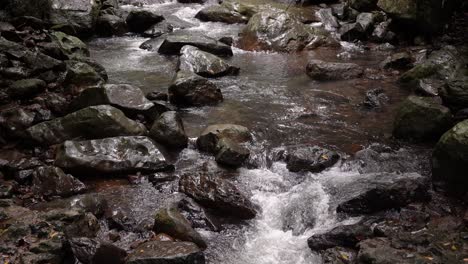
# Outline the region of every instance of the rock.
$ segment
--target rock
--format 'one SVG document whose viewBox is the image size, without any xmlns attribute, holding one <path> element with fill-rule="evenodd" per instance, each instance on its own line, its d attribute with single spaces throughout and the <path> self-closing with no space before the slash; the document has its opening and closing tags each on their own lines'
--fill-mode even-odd
<svg viewBox="0 0 468 264">
<path fill-rule="evenodd" d="M 74 110 L 78 110 L 89 106 L 104 105 L 110 105 L 119 109 L 129 114 L 143 113 L 154 106 L 154 104 L 146 98 L 140 88 L 126 84 L 107 84 L 102 87 L 94 88 L 89 88 L 81 92 L 79 96 L 74 99 L 71 104 L 71 108 Z"/>
<path fill-rule="evenodd" d="M 223 165 L 234 167 L 239 167 L 249 158 L 250 154 L 250 150 L 227 138 L 222 138 L 218 141 L 217 145 L 219 149 L 216 154 L 216 162 Z"/>
<path fill-rule="evenodd" d="M 307 171 L 311 172 L 316 173 L 320 172 L 332 166 L 339 160 L 340 156 L 336 152 L 332 151 L 316 146 L 310 147 L 301 147 L 293 149 L 288 150 L 288 153 L 286 157 L 286 161 L 288 170 L 294 172 Z"/>
<path fill-rule="evenodd" d="M 227 45 L 232 46 L 234 42 L 234 39 L 231 37 L 222 37 L 218 40 L 221 42 Z"/>
<path fill-rule="evenodd" d="M 374 109 L 382 107 L 383 104 L 389 100 L 389 99 L 385 94 L 383 89 L 378 88 L 376 89 L 372 89 L 366 92 L 365 101 L 361 104 L 365 107 L 369 109 Z"/>
<path fill-rule="evenodd" d="M 167 33 L 173 32 L 174 26 L 167 21 L 165 20 L 163 21 L 158 23 L 152 26 L 148 29 L 144 31 L 142 35 L 145 37 L 155 38 Z"/>
<path fill-rule="evenodd" d="M 80 181 L 72 176 L 73 175 L 66 174 L 59 168 L 51 166 L 44 166 L 36 169 L 33 175 L 32 189 L 37 195 L 50 196 L 59 196 L 64 197 L 69 196 L 83 192 L 86 190 L 86 186 Z"/>
<path fill-rule="evenodd" d="M 438 139 L 443 133 L 449 129 L 452 123 L 452 116 L 449 109 L 443 106 L 434 99 L 429 97 L 425 97 L 409 96 L 402 104 L 399 109 L 395 118 L 394 125 L 393 134 L 396 138 L 403 139 L 409 139 L 419 141 L 431 140 Z"/>
<path fill-rule="evenodd" d="M 317 234 L 310 237 L 307 241 L 309 248 L 315 251 L 321 250 L 325 250 L 331 248 L 339 246 L 349 248 L 355 248 L 360 241 L 370 238 L 374 236 L 372 226 L 373 221 L 369 220 L 363 220 L 355 224 L 338 226 L 327 232 L 322 234 Z"/>
<path fill-rule="evenodd" d="M 337 63 L 327 62 L 319 60 L 311 60 L 306 68 L 306 72 L 308 76 L 315 80 L 321 81 L 334 80 L 345 80 L 357 78 L 363 75 L 364 71 L 359 65 L 351 63 Z"/>
<path fill-rule="evenodd" d="M 73 238 L 69 240 L 69 243 L 74 256 L 83 264 L 104 263 L 109 262 L 107 263 L 123 264 L 125 263 L 125 259 L 127 255 L 126 251 L 112 244 L 98 241 L 94 239 L 85 238 L 84 236 L 79 238 Z"/>
<path fill-rule="evenodd" d="M 83 214 L 77 214 L 77 219 L 73 219 L 73 222 L 69 223 L 65 227 L 65 233 L 68 238 L 81 237 L 85 237 L 92 238 L 96 237 L 101 228 L 99 221 L 93 214 L 89 213 L 85 213 Z M 49 220 L 53 220 L 50 217 Z"/>
<path fill-rule="evenodd" d="M 250 50 L 271 50 L 283 52 L 294 52 L 306 49 L 310 49 L 324 45 L 337 44 L 329 38 L 329 34 L 317 28 L 313 28 L 304 24 L 295 17 L 286 12 L 274 8 L 270 8 L 259 12 L 252 16 L 247 25 L 242 32 L 242 36 L 240 40 L 240 44 L 243 49 Z"/>
<path fill-rule="evenodd" d="M 400 53 L 395 53 L 389 56 L 381 63 L 381 67 L 385 69 L 396 69 L 400 70 L 409 68 L 412 64 L 413 60 L 411 56 L 408 52 L 398 52 Z"/>
<path fill-rule="evenodd" d="M 141 135 L 146 133 L 146 128 L 141 124 L 129 119 L 119 110 L 113 107 L 106 105 L 88 107 L 59 118 L 32 126 L 27 131 L 30 137 L 37 142 L 48 145 L 61 143 L 66 140 L 77 138 L 98 138 L 129 135 Z M 101 129 L 96 129 L 97 126 Z"/>
<path fill-rule="evenodd" d="M 52 29 L 81 37 L 89 37 L 93 34 L 96 20 L 98 16 L 100 5 L 95 1 L 79 1 L 57 0 L 52 0 L 52 10 L 50 16 L 50 21 L 52 25 Z"/>
<path fill-rule="evenodd" d="M 35 120 L 36 116 L 33 112 L 25 110 L 24 108 L 18 107 L 14 107 L 16 108 L 6 109 L 0 112 L 0 127 L 4 132 L 6 136 L 16 138 L 20 138 L 26 135 L 24 131 L 28 128 L 33 125 Z"/>
<path fill-rule="evenodd" d="M 466 163 L 466 158 L 468 154 L 468 120 L 464 120 L 456 125 L 442 136 L 436 145 L 433 153 L 432 162 L 432 169 L 433 179 L 436 181 L 441 181 L 446 183 L 457 191 L 466 192 L 467 190 L 466 184 L 468 181 L 466 174 L 468 167 Z"/>
<path fill-rule="evenodd" d="M 188 143 L 188 138 L 186 134 L 185 135 L 185 130 L 181 119 L 177 112 L 173 111 L 169 111 L 162 114 L 154 123 L 151 128 L 149 135 L 152 138 L 157 142 L 164 145 L 175 148 L 185 148 Z"/>
<path fill-rule="evenodd" d="M 127 260 L 127 264 L 156 263 L 169 263 L 200 264 L 205 264 L 205 258 L 203 253 L 194 243 L 188 242 L 157 241 L 150 241 L 142 244 L 137 247 L 132 254 L 130 254 Z"/>
<path fill-rule="evenodd" d="M 185 217 L 191 224 L 193 228 L 200 228 L 208 230 L 211 230 L 215 232 L 219 232 L 221 230 L 221 226 L 217 223 L 207 214 L 203 208 L 190 198 L 186 197 L 180 200 L 177 204 L 177 206 L 181 212 Z"/>
<path fill-rule="evenodd" d="M 441 90 L 441 96 L 445 105 L 446 105 L 451 109 L 456 111 L 468 107 L 468 77 L 463 78 L 448 80 Z"/>
<path fill-rule="evenodd" d="M 355 263 L 357 258 L 357 253 L 353 250 L 347 248 L 339 247 L 333 247 L 335 248 L 330 248 L 321 252 L 323 264 L 344 264 Z"/>
<path fill-rule="evenodd" d="M 350 6 L 355 9 L 361 11 L 370 11 L 375 10 L 377 6 L 376 5 L 378 1 L 379 0 L 351 0 L 349 1 L 348 1 Z"/>
<path fill-rule="evenodd" d="M 159 53 L 167 55 L 179 55 L 182 47 L 188 45 L 196 47 L 201 50 L 207 52 L 220 56 L 231 56 L 233 55 L 231 47 L 212 38 L 206 36 L 182 31 L 181 31 L 171 33 L 164 37 L 162 42 L 158 50 Z"/>
<path fill-rule="evenodd" d="M 222 147 L 218 144 L 221 139 L 227 139 L 233 142 L 238 143 L 244 143 L 250 141 L 252 138 L 252 136 L 247 128 L 239 125 L 229 124 L 222 124 L 218 125 L 212 125 L 206 128 L 197 139 L 197 145 L 200 150 L 211 153 L 217 153 Z"/>
<path fill-rule="evenodd" d="M 440 91 L 442 91 L 443 87 L 445 84 L 444 82 L 439 80 L 433 79 L 422 79 L 418 81 L 414 88 L 414 92 L 422 96 L 424 96 L 435 97 L 439 95 Z"/>
<path fill-rule="evenodd" d="M 232 66 L 227 63 L 222 59 L 212 54 L 203 51 L 193 46 L 184 46 L 181 50 L 181 55 L 179 61 L 179 71 L 191 71 L 201 76 L 206 77 L 219 77 L 227 75 L 237 75 L 239 72 L 239 68 Z"/>
<path fill-rule="evenodd" d="M 43 81 L 39 79 L 26 79 L 18 81 L 17 81 L 11 84 L 7 91 L 7 93 L 11 98 L 20 99 L 25 99 L 29 97 L 35 96 L 35 95 L 44 91 L 46 87 L 46 83 Z"/>
<path fill-rule="evenodd" d="M 126 23 L 124 19 L 118 16 L 110 14 L 103 14 L 98 17 L 96 24 L 96 33 L 101 36 L 107 36 L 107 37 L 115 35 L 115 36 L 119 36 L 125 34 L 127 31 L 127 27 Z"/>
<path fill-rule="evenodd" d="M 214 5 L 205 8 L 201 10 L 196 14 L 195 18 L 196 18 L 202 21 L 217 22 L 221 22 L 229 24 L 243 23 L 241 24 L 248 23 L 249 17 L 243 15 L 235 11 L 230 9 L 223 5 Z"/>
<path fill-rule="evenodd" d="M 330 31 L 334 31 L 338 28 L 340 27 L 339 23 L 336 17 L 334 16 L 331 8 L 325 8 L 318 11 L 317 10 L 317 14 L 320 19 L 326 30 Z"/>
<path fill-rule="evenodd" d="M 164 19 L 165 18 L 160 15 L 144 10 L 132 10 L 129 14 L 126 19 L 126 22 L 128 26 L 129 31 L 138 33 L 142 33 L 149 29 L 152 26 L 164 20 Z"/>
<path fill-rule="evenodd" d="M 404 264 L 417 263 L 423 263 L 427 261 L 427 257 L 421 256 L 418 253 L 414 254 L 412 250 L 408 251 L 401 249 L 397 249 L 391 246 L 392 242 L 387 238 L 376 238 L 365 240 L 359 243 L 359 247 L 358 260 L 359 263 L 373 263 L 377 264 L 392 263 L 400 263 Z"/>
<path fill-rule="evenodd" d="M 386 42 L 391 41 L 395 38 L 396 34 L 394 32 L 390 31 L 390 26 L 392 22 L 391 18 L 388 20 L 384 21 L 376 25 L 373 32 L 372 33 L 371 38 L 373 41 L 382 42 Z"/>
<path fill-rule="evenodd" d="M 374 13 L 364 12 L 358 15 L 356 19 L 356 24 L 358 24 L 363 31 L 366 32 L 372 31 L 375 20 L 376 19 Z"/>
<path fill-rule="evenodd" d="M 384 210 L 402 207 L 410 203 L 417 202 L 423 202 L 429 200 L 429 183 L 426 178 L 416 173 L 397 174 L 393 173 L 376 173 L 374 174 L 362 174 L 348 177 L 348 182 L 343 186 L 335 186 L 336 190 L 346 190 L 346 193 L 341 195 L 339 204 L 337 208 L 337 212 L 353 215 L 365 214 L 369 214 Z"/>
<path fill-rule="evenodd" d="M 456 122 L 460 122 L 466 119 L 468 119 L 468 108 L 463 108 L 465 109 L 462 109 L 456 112 L 455 116 L 454 114 L 454 119 Z"/>
<path fill-rule="evenodd" d="M 342 24 L 339 33 L 341 40 L 351 42 L 357 40 L 361 40 L 365 39 L 365 32 L 361 25 L 357 23 L 344 23 L 346 24 Z"/>
<path fill-rule="evenodd" d="M 84 57 L 89 57 L 90 53 L 88 48 L 86 44 L 82 42 L 79 38 L 57 31 L 52 31 L 54 32 L 49 33 L 53 43 L 57 44 L 61 51 L 70 59 Z"/>
<path fill-rule="evenodd" d="M 207 79 L 190 72 L 179 71 L 174 79 L 173 83 L 171 85 L 168 90 L 170 102 L 177 105 L 186 106 L 194 106 L 215 105 L 223 101 L 223 97 L 220 89 L 213 83 Z"/>
<path fill-rule="evenodd" d="M 168 94 L 163 92 L 155 91 L 151 92 L 150 91 L 147 95 L 146 93 L 146 98 L 152 101 L 164 101 L 164 102 L 168 101 Z"/>
<path fill-rule="evenodd" d="M 78 61 L 67 61 L 67 72 L 65 78 L 65 82 L 69 90 L 73 92 L 79 92 L 90 87 L 97 87 L 104 83 L 103 78 L 97 73 L 93 67 L 86 63 Z"/>
<path fill-rule="evenodd" d="M 62 144 L 57 152 L 56 156 L 55 165 L 68 171 L 72 171 L 79 174 L 88 172 L 99 174 L 120 174 L 140 172 L 155 172 L 171 170 L 174 167 L 168 163 L 158 148 L 149 138 L 141 136 L 135 136 L 131 137 L 116 137 L 85 141 L 67 141 Z"/>
<path fill-rule="evenodd" d="M 255 217 L 256 211 L 252 203 L 236 188 L 234 184 L 218 175 L 216 171 L 214 173 L 207 162 L 204 166 L 203 171 L 195 172 L 191 172 L 182 176 L 179 182 L 179 190 L 189 196 L 202 205 L 223 214 L 230 215 L 242 219 L 250 219 Z"/>
<path fill-rule="evenodd" d="M 179 3 L 195 3 L 202 4 L 206 2 L 206 0 L 178 0 Z"/>
<path fill-rule="evenodd" d="M 26 16 L 33 17 L 39 19 L 43 19 L 47 18 L 50 14 L 51 2 L 47 0 L 40 0 L 32 2 L 25 0 L 7 0 L 2 2 L 0 5 L 0 9 L 8 10 L 11 16 L 16 17 Z"/>
<path fill-rule="evenodd" d="M 204 249 L 208 246 L 199 233 L 193 229 L 191 225 L 185 217 L 179 212 L 177 208 L 163 208 L 158 211 L 155 216 L 155 221 L 153 229 L 156 233 L 164 233 L 174 238 L 178 239 L 182 241 L 186 241 L 195 243 L 200 248 Z"/>
<path fill-rule="evenodd" d="M 94 60 L 88 57 L 78 57 L 73 59 L 75 61 L 77 61 L 85 63 L 92 67 L 96 73 L 98 73 L 101 78 L 105 81 L 109 80 L 108 79 L 108 76 L 106 70 L 103 66 L 99 64 Z"/>
</svg>

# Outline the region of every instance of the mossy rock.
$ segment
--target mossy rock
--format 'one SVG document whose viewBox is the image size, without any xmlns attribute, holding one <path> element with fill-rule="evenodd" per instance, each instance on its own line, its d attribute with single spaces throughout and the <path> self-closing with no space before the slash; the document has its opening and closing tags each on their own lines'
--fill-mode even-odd
<svg viewBox="0 0 468 264">
<path fill-rule="evenodd" d="M 88 49 L 87 45 L 78 38 L 64 33 L 63 32 L 55 31 L 50 34 L 51 37 L 54 42 L 56 42 L 61 49 L 69 58 L 70 59 L 78 57 L 89 57 L 90 53 Z"/>
</svg>

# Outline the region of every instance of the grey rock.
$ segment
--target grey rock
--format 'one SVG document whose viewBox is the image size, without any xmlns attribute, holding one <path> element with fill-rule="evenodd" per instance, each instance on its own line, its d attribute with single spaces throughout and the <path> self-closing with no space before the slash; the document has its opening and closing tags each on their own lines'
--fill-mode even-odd
<svg viewBox="0 0 468 264">
<path fill-rule="evenodd" d="M 193 46 L 184 46 L 181 50 L 181 55 L 179 61 L 179 71 L 191 71 L 201 76 L 206 77 L 219 77 L 227 75 L 237 75 L 239 72 L 239 68 L 232 66 L 227 63 L 222 59 L 212 54 L 203 51 Z"/>
</svg>

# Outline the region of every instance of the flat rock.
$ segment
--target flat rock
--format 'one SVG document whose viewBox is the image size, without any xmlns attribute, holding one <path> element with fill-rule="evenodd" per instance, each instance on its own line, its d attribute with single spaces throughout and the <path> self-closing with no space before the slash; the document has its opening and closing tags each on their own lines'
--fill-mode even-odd
<svg viewBox="0 0 468 264">
<path fill-rule="evenodd" d="M 180 31 L 176 31 L 178 32 L 171 33 L 166 36 L 162 38 L 162 42 L 158 50 L 159 53 L 169 55 L 179 55 L 182 47 L 188 45 L 196 47 L 203 51 L 211 53 L 220 56 L 231 56 L 233 55 L 231 47 L 215 39 L 206 36 L 188 32 Z"/>
<path fill-rule="evenodd" d="M 313 60 L 308 63 L 306 68 L 306 72 L 308 76 L 315 80 L 321 81 L 336 80 L 343 80 L 354 79 L 359 77 L 363 75 L 364 71 L 359 65 L 352 63 L 341 63 L 327 62 L 319 60 Z"/>
</svg>

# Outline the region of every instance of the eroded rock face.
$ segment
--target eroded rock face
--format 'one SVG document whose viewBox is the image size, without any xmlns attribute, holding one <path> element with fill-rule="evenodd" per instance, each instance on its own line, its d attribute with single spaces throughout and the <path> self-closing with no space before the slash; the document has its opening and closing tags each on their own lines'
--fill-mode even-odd
<svg viewBox="0 0 468 264">
<path fill-rule="evenodd" d="M 334 165 L 338 161 L 340 157 L 338 153 L 316 146 L 311 147 L 302 147 L 288 150 L 288 153 L 286 157 L 287 168 L 293 172 L 307 171 L 317 173 L 322 171 Z"/>
<path fill-rule="evenodd" d="M 336 80 L 345 80 L 357 78 L 362 76 L 364 72 L 363 68 L 356 64 L 352 63 L 337 63 L 327 62 L 319 60 L 313 60 L 309 62 L 306 68 L 306 72 L 308 76 L 315 80 L 321 81 Z"/>
<path fill-rule="evenodd" d="M 231 47 L 217 40 L 203 35 L 180 31 L 169 34 L 162 38 L 162 42 L 158 50 L 159 53 L 169 55 L 176 55 L 180 54 L 182 47 L 188 45 L 196 47 L 201 50 L 207 52 L 220 56 L 231 56 L 233 55 Z"/>
<path fill-rule="evenodd" d="M 185 132 L 184 126 L 182 120 L 177 112 L 173 111 L 169 111 L 163 113 L 154 123 L 150 130 L 149 134 L 153 139 L 161 144 L 165 145 L 169 147 L 178 148 L 183 148 L 187 146 L 188 142 L 188 138 Z"/>
<path fill-rule="evenodd" d="M 232 66 L 227 63 L 222 59 L 212 54 L 203 51 L 193 46 L 184 46 L 181 50 L 181 55 L 179 61 L 179 71 L 191 71 L 201 76 L 206 77 L 219 77 L 227 75 L 237 75 L 239 72 L 239 68 Z"/>
<path fill-rule="evenodd" d="M 186 106 L 194 106 L 215 105 L 223 101 L 223 97 L 220 89 L 213 83 L 207 79 L 190 72 L 183 71 L 179 71 L 176 76 L 173 82 L 168 90 L 170 102 L 177 105 Z"/>
<path fill-rule="evenodd" d="M 120 110 L 108 105 L 101 105 L 88 107 L 72 113 L 60 118 L 38 124 L 31 127 L 27 130 L 28 135 L 35 141 L 42 144 L 57 144 L 69 139 L 80 138 L 100 138 L 116 136 L 133 135 L 141 135 L 146 133 L 146 129 L 144 125 L 127 118 Z"/>
<path fill-rule="evenodd" d="M 172 170 L 173 166 L 168 163 L 158 148 L 149 138 L 141 136 L 136 136 L 132 137 L 117 137 L 85 141 L 66 141 L 60 147 L 56 155 L 55 165 L 69 171 L 80 173 L 89 172 L 99 174 L 121 174 L 137 172 L 154 172 Z"/>
<path fill-rule="evenodd" d="M 223 178 L 210 168 L 210 164 L 205 164 L 203 170 L 204 171 L 190 173 L 182 176 L 179 183 L 179 190 L 189 196 L 202 205 L 211 208 L 219 213 L 226 214 L 243 219 L 250 219 L 256 216 L 256 211 L 254 206 L 247 197 L 238 190 L 233 183 Z"/>
<path fill-rule="evenodd" d="M 132 10 L 129 14 L 126 19 L 126 21 L 128 28 L 131 32 L 142 33 L 144 32 L 152 26 L 164 20 L 162 16 L 155 14 L 145 10 Z"/>
<path fill-rule="evenodd" d="M 129 255 L 126 263 L 131 264 L 154 263 L 173 263 L 196 264 L 205 264 L 205 258 L 203 253 L 194 243 L 188 242 L 159 241 L 151 241 L 142 244 L 137 247 L 132 254 Z"/>
<path fill-rule="evenodd" d="M 32 182 L 33 186 L 33 190 L 37 195 L 50 196 L 60 196 L 64 197 L 83 192 L 86 190 L 86 186 L 80 181 L 72 176 L 73 175 L 66 174 L 59 168 L 51 166 L 44 166 L 37 168 L 33 174 L 33 178 Z"/>
</svg>

